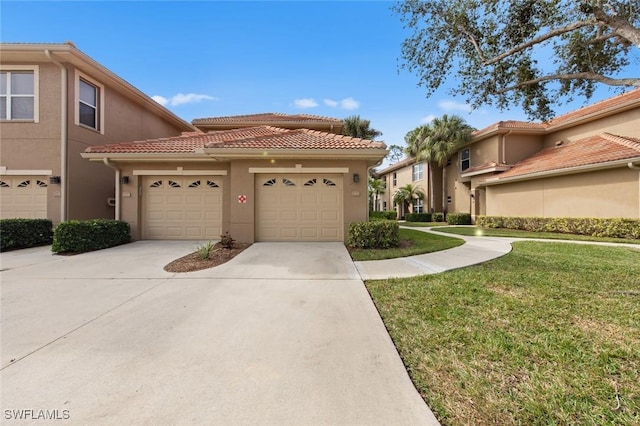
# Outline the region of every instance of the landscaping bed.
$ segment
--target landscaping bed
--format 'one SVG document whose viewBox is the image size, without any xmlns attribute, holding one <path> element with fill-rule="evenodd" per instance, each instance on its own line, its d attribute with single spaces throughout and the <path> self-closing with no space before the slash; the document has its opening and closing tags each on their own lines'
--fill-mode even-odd
<svg viewBox="0 0 640 426">
<path fill-rule="evenodd" d="M 216 243 L 210 253 L 208 258 L 203 259 L 198 251 L 187 255 L 173 261 L 164 267 L 164 270 L 168 272 L 188 272 L 201 270 L 211 268 L 220 265 L 229 261 L 246 249 L 252 244 L 242 243 L 234 243 L 232 248 L 224 248 L 221 243 Z"/>
</svg>

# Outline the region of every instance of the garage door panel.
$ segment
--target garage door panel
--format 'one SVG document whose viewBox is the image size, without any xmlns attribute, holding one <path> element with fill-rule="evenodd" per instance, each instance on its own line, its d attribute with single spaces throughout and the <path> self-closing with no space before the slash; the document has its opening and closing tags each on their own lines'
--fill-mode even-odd
<svg viewBox="0 0 640 426">
<path fill-rule="evenodd" d="M 256 231 L 257 239 L 262 241 L 295 240 L 316 240 L 343 241 L 343 206 L 342 175 L 275 175 L 259 175 L 256 179 Z"/>
<path fill-rule="evenodd" d="M 151 176 L 144 179 L 144 189 L 145 193 L 143 206 L 145 219 L 143 237 L 150 239 L 192 239 L 219 238 L 222 228 L 222 181 L 201 176 L 187 177 L 169 177 Z"/>
<path fill-rule="evenodd" d="M 42 177 L 36 176 L 2 176 L 0 179 L 0 218 L 47 218 L 47 183 Z"/>
</svg>

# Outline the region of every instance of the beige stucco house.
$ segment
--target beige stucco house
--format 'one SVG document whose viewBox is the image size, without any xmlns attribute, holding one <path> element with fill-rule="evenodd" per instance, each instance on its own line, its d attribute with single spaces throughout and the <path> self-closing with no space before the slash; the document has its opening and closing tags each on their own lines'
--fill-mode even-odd
<svg viewBox="0 0 640 426">
<path fill-rule="evenodd" d="M 553 217 L 640 218 L 640 88 L 625 93 L 565 114 L 544 123 L 501 121 L 473 133 L 472 140 L 453 155 L 446 171 L 447 181 L 448 211 L 471 213 L 473 220 L 477 215 L 540 217 Z"/>
<path fill-rule="evenodd" d="M 342 120 L 306 115 L 269 114 L 197 119 L 192 122 L 199 130 L 173 137 L 88 147 L 82 156 L 92 162 L 107 163 L 116 169 L 116 181 L 122 183 L 116 187 L 116 217 L 131 224 L 133 239 L 215 239 L 227 232 L 239 242 L 270 241 L 344 241 L 350 222 L 368 220 L 367 177 L 370 169 L 378 165 L 387 153 L 384 143 L 348 137 L 340 135 Z"/>
<path fill-rule="evenodd" d="M 0 217 L 48 218 L 55 222 L 71 219 L 114 218 L 114 206 L 108 204 L 115 194 L 113 168 L 83 160 L 80 154 L 88 147 L 123 141 L 177 135 L 184 131 L 195 130 L 192 126 L 80 51 L 72 43 L 56 44 L 26 44 L 0 43 Z"/>
</svg>

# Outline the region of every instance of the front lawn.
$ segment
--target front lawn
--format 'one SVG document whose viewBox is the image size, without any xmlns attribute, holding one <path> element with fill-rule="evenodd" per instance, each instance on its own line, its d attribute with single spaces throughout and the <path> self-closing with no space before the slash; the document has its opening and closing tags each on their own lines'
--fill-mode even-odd
<svg viewBox="0 0 640 426">
<path fill-rule="evenodd" d="M 445 226 L 449 225 L 445 222 L 400 222 L 399 224 L 400 226 L 413 227 L 439 227 Z"/>
<path fill-rule="evenodd" d="M 484 264 L 440 274 L 404 279 L 369 281 L 366 285 L 418 390 L 443 424 L 521 424 L 525 425 L 548 424 L 640 424 L 640 251 L 634 249 L 529 241 L 516 243 L 510 254 Z"/>
<path fill-rule="evenodd" d="M 504 237 L 527 238 L 550 239 L 557 239 L 581 241 L 613 242 L 620 243 L 631 243 L 640 244 L 640 240 L 634 239 L 595 237 L 584 235 L 568 234 L 564 233 L 542 232 L 537 232 L 499 228 L 462 227 L 440 227 L 436 231 L 459 235 L 470 236 L 489 236 Z"/>
<path fill-rule="evenodd" d="M 401 246 L 397 248 L 381 249 L 359 249 L 347 247 L 354 261 L 376 260 L 403 257 L 433 252 L 452 248 L 464 244 L 464 241 L 458 238 L 441 236 L 420 231 L 407 229 L 400 229 L 399 234 L 401 242 Z"/>
</svg>

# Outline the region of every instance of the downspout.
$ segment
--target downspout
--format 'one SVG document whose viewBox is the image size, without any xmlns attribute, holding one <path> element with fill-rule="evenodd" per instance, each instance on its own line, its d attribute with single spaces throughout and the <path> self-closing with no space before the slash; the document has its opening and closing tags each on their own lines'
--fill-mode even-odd
<svg viewBox="0 0 640 426">
<path fill-rule="evenodd" d="M 67 141 L 68 135 L 68 69 L 60 62 L 53 58 L 49 49 L 44 49 L 45 56 L 61 69 L 61 125 L 60 140 L 61 170 L 60 174 L 61 178 L 60 222 L 67 221 L 68 211 L 67 204 L 68 182 L 68 145 Z"/>
<path fill-rule="evenodd" d="M 113 168 L 115 171 L 115 220 L 121 220 L 121 183 L 120 185 L 121 170 L 107 159 L 108 158 L 103 158 L 103 163 L 107 166 Z"/>
<path fill-rule="evenodd" d="M 502 157 L 501 164 L 507 164 L 506 159 L 506 137 L 511 134 L 513 130 L 509 130 L 506 134 L 502 134 L 501 137 L 502 138 L 501 145 L 501 151 Z"/>
</svg>

